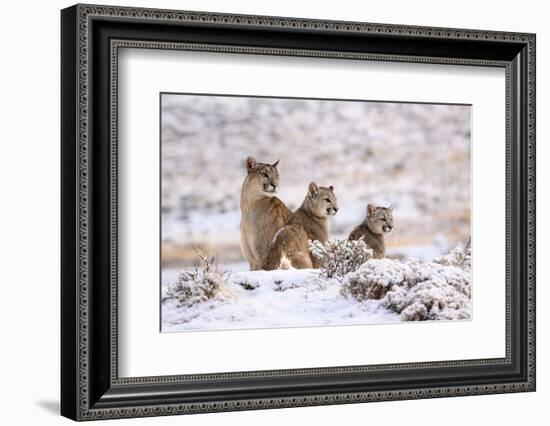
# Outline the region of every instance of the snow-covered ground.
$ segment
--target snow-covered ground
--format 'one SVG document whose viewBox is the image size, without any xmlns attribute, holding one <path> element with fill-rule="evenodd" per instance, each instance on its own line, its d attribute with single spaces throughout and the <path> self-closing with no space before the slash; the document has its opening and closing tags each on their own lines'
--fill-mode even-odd
<svg viewBox="0 0 550 426">
<path fill-rule="evenodd" d="M 319 326 L 392 323 L 401 321 L 436 320 L 466 320 L 471 318 L 471 248 L 468 242 L 467 247 L 453 249 L 449 254 L 429 261 L 389 259 L 363 259 L 351 269 L 344 270 L 340 275 L 329 275 L 327 264 L 320 269 L 261 271 L 241 271 L 243 265 L 233 265 L 234 271 L 222 270 L 209 258 L 201 267 L 186 270 L 164 269 L 162 277 L 162 332 L 184 331 Z M 350 251 L 336 248 L 331 261 L 350 265 Z"/>
<path fill-rule="evenodd" d="M 344 325 L 400 322 L 399 315 L 381 306 L 381 300 L 371 300 L 361 303 L 340 293 L 340 284 L 335 280 L 320 280 L 319 270 L 281 270 L 272 272 L 262 271 L 251 271 L 232 273 L 227 284 L 227 292 L 221 299 L 215 299 L 189 306 L 179 306 L 172 300 L 165 301 L 162 305 L 162 332 L 185 331 L 287 327 Z M 164 270 L 163 281 L 168 283 L 177 279 L 178 270 Z"/>
</svg>

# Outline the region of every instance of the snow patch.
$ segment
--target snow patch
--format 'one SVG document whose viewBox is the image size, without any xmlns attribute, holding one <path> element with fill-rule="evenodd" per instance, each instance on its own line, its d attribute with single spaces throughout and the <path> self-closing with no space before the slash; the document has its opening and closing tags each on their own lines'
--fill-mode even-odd
<svg viewBox="0 0 550 426">
<path fill-rule="evenodd" d="M 452 251 L 447 255 L 432 261 L 385 259 L 369 259 L 355 271 L 348 272 L 341 278 L 330 278 L 320 269 L 293 269 L 269 271 L 251 271 L 231 272 L 217 291 L 209 293 L 211 297 L 204 297 L 200 294 L 193 303 L 182 302 L 177 296 L 181 290 L 181 275 L 174 270 L 163 270 L 162 331 L 212 330 L 368 324 L 393 323 L 403 321 L 436 320 L 463 320 L 471 318 L 471 295 L 470 246 Z M 204 283 L 204 274 L 198 273 L 199 289 Z"/>
<path fill-rule="evenodd" d="M 319 270 L 313 269 L 269 271 L 249 271 L 234 273 L 228 278 L 227 287 L 235 296 L 231 298 L 218 297 L 190 306 L 180 306 L 172 298 L 165 298 L 162 304 L 162 332 L 210 330 L 246 329 L 288 327 L 323 326 L 369 324 L 399 322 L 400 318 L 397 314 L 383 307 L 380 301 L 372 300 L 361 303 L 341 295 L 340 284 L 337 280 L 324 278 Z M 165 293 L 174 283 L 164 286 Z M 173 279 L 174 271 L 166 274 Z"/>
</svg>

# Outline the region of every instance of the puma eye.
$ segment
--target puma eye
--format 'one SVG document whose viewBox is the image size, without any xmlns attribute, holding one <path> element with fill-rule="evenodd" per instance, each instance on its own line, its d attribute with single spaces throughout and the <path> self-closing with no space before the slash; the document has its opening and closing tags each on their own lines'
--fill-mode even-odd
<svg viewBox="0 0 550 426">
<path fill-rule="evenodd" d="M 262 176 L 266 178 L 268 178 L 268 177 L 267 173 L 261 173 Z"/>
<path fill-rule="evenodd" d="M 325 201 L 330 203 L 332 201 L 330 199 L 326 198 Z"/>
</svg>

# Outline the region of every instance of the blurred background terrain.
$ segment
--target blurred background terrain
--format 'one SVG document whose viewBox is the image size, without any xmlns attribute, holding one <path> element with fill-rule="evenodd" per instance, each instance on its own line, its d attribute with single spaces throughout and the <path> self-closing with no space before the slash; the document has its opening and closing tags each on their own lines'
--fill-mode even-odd
<svg viewBox="0 0 550 426">
<path fill-rule="evenodd" d="M 278 195 L 293 211 L 302 203 L 309 182 L 314 181 L 323 186 L 333 185 L 341 208 L 330 224 L 331 237 L 345 238 L 354 226 L 363 221 L 367 203 L 394 206 L 394 231 L 387 239 L 388 257 L 430 259 L 467 240 L 470 234 L 471 194 L 470 151 L 471 106 L 343 101 L 162 94 L 161 103 L 161 162 L 162 268 L 178 268 L 192 265 L 197 260 L 193 247 L 201 247 L 216 255 L 220 264 L 230 270 L 241 270 L 249 268 L 241 253 L 239 227 L 240 220 L 239 201 L 242 182 L 245 176 L 244 160 L 250 154 L 259 161 L 272 163 L 280 159 L 280 190 Z"/>
</svg>

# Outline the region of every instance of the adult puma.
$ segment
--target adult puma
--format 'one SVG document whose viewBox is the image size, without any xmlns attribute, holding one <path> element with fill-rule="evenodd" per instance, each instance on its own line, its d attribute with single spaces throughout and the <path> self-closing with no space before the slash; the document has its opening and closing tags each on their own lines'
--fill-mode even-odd
<svg viewBox="0 0 550 426">
<path fill-rule="evenodd" d="M 247 175 L 242 186 L 240 202 L 241 218 L 240 230 L 241 236 L 241 251 L 249 263 L 251 270 L 260 270 L 265 262 L 269 246 L 276 232 L 287 223 L 291 217 L 292 213 L 280 199 L 275 195 L 279 187 L 279 173 L 277 168 L 279 161 L 273 164 L 259 163 L 252 157 L 247 157 L 246 162 L 246 169 Z"/>
<path fill-rule="evenodd" d="M 324 243 L 328 240 L 328 217 L 336 214 L 338 206 L 333 187 L 318 187 L 313 181 L 309 186 L 307 194 L 301 207 L 294 213 L 288 223 L 278 231 L 271 244 L 264 269 L 268 270 L 279 269 L 282 263 L 297 269 L 312 268 L 318 268 L 322 265 L 319 259 L 311 255 L 308 245 L 309 240 L 317 240 Z"/>
</svg>

